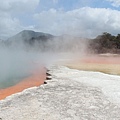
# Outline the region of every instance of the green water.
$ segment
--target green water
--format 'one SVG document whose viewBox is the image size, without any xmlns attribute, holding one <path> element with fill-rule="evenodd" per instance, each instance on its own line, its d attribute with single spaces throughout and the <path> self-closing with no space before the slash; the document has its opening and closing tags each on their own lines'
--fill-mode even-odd
<svg viewBox="0 0 120 120">
<path fill-rule="evenodd" d="M 10 77 L 9 79 L 5 80 L 0 80 L 0 89 L 2 89 L 13 86 L 20 82 L 21 81 L 25 78 L 29 76 L 30 75 L 24 75 L 26 76 L 14 77 Z"/>
</svg>

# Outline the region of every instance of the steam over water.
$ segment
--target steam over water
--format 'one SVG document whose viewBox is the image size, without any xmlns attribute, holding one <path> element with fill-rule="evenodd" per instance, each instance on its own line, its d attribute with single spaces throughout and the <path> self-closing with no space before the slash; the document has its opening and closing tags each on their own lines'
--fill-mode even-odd
<svg viewBox="0 0 120 120">
<path fill-rule="evenodd" d="M 54 63 L 58 60 L 64 59 L 71 58 L 70 55 L 67 54 L 67 55 L 63 53 L 59 54 L 46 52 L 45 53 L 41 52 L 29 52 L 22 50 L 16 50 L 5 49 L 1 49 L 0 52 L 0 89 L 3 88 L 5 88 L 14 85 L 24 78 L 29 76 L 33 74 L 35 71 L 41 67 L 49 66 L 50 64 Z"/>
<path fill-rule="evenodd" d="M 14 51 L 16 50 L 7 49 L 3 48 L 5 49 L 0 49 L 0 89 L 2 88 L 6 88 L 6 87 L 14 85 L 24 78 L 33 74 L 38 68 L 49 65 L 50 62 L 52 62 L 52 60 L 54 57 L 54 55 L 51 55 L 47 53 L 40 53 L 30 51 L 32 52 L 30 52 L 22 50 L 18 50 Z"/>
<path fill-rule="evenodd" d="M 20 51 L 15 51 L 8 49 L 1 49 L 0 52 L 0 88 L 4 88 L 12 85 L 15 84 L 23 78 L 31 74 L 32 65 L 30 65 L 30 61 L 32 61 L 32 59 L 28 54 L 28 53 Z"/>
<path fill-rule="evenodd" d="M 33 72 L 42 66 L 47 66 L 56 62 L 57 61 L 67 59 L 71 59 L 73 58 L 82 56 L 84 54 L 85 46 L 85 40 L 80 40 L 80 38 L 68 37 L 64 37 L 59 37 L 46 40 L 35 40 L 29 43 L 29 39 L 27 44 L 25 40 L 23 42 L 20 38 L 18 41 L 16 37 L 15 40 L 9 40 L 7 44 L 1 44 L 0 49 L 0 89 L 3 88 L 14 85 L 20 81 L 22 79 L 33 74 Z"/>
</svg>

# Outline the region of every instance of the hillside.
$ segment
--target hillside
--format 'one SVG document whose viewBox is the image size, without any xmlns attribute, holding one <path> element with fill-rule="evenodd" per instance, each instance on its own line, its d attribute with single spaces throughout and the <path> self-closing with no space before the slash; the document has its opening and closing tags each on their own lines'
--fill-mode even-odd
<svg viewBox="0 0 120 120">
<path fill-rule="evenodd" d="M 35 50 L 48 51 L 61 52 L 65 52 L 78 51 L 78 50 L 80 51 L 86 47 L 84 47 L 85 45 L 86 39 L 84 39 L 80 37 L 76 37 L 71 35 L 67 35 L 55 36 L 47 33 L 37 32 L 29 30 L 24 30 L 19 33 L 9 38 L 2 43 L 1 42 L 1 46 L 6 46 L 7 48 L 11 48 L 11 47 L 16 49 L 16 48 L 31 50 Z"/>
<path fill-rule="evenodd" d="M 19 33 L 11 37 L 6 40 L 6 44 L 10 44 L 8 45 L 14 44 L 12 45 L 17 44 L 30 44 L 35 42 L 35 40 L 39 41 L 44 39 L 47 40 L 53 37 L 51 34 L 44 33 L 40 32 L 36 32 L 31 30 L 24 30 Z"/>
<path fill-rule="evenodd" d="M 89 43 L 89 46 L 88 46 L 91 51 L 95 53 L 113 53 L 120 54 L 120 34 L 119 34 L 116 36 L 110 34 L 110 33 L 105 32 L 101 35 L 98 35 L 95 39 L 91 39 Z"/>
<path fill-rule="evenodd" d="M 4 46 L 9 47 L 16 48 L 16 47 L 21 49 L 22 46 L 22 49 L 33 50 L 50 51 L 59 52 L 57 51 L 64 52 L 78 52 L 80 51 L 85 52 L 98 54 L 105 53 L 110 53 L 119 54 L 120 52 L 120 34 L 119 34 L 116 36 L 112 35 L 109 33 L 105 32 L 101 35 L 99 35 L 95 38 L 93 39 L 89 39 L 78 37 L 77 37 L 70 35 L 66 35 L 56 36 L 46 33 L 41 32 L 37 32 L 30 30 L 24 30 L 19 33 L 11 37 L 4 41 L 2 40 L 0 40 L 0 46 Z"/>
</svg>

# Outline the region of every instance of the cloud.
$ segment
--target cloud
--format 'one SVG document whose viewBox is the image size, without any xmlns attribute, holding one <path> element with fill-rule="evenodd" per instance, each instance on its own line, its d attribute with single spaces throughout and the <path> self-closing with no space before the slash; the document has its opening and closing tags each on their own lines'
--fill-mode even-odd
<svg viewBox="0 0 120 120">
<path fill-rule="evenodd" d="M 54 8 L 43 11 L 42 10 L 38 11 L 36 9 L 40 4 L 39 5 L 40 0 L 1 0 L 0 3 L 0 37 L 4 39 L 17 33 L 24 29 L 30 29 L 38 31 L 47 32 L 55 35 L 66 34 L 70 34 L 77 35 L 85 37 L 94 37 L 99 34 L 106 31 L 111 33 L 112 34 L 118 34 L 120 30 L 120 11 L 105 8 L 101 8 L 81 7 L 82 8 L 67 11 L 64 9 L 57 9 L 59 8 L 54 9 Z M 120 4 L 119 0 L 109 0 L 110 2 Z M 51 1 L 55 3 L 59 1 L 57 0 L 53 0 Z"/>
<path fill-rule="evenodd" d="M 110 9 L 102 8 L 95 8 L 85 7 L 83 8 L 77 9 L 70 11 L 64 12 L 66 11 L 61 11 L 53 9 L 47 10 L 49 11 L 44 11 L 38 14 L 35 14 L 34 17 L 35 18 L 37 23 L 36 28 L 36 29 L 50 33 L 55 34 L 70 34 L 82 36 L 93 37 L 106 31 L 111 33 L 114 34 L 119 33 L 120 29 L 120 11 Z"/>
<path fill-rule="evenodd" d="M 1 39 L 4 39 L 10 36 L 11 34 L 12 36 L 14 32 L 15 33 L 22 29 L 22 27 L 19 20 L 17 18 L 13 17 L 11 17 L 11 15 L 7 13 L 4 13 L 0 12 L 0 35 Z"/>
<path fill-rule="evenodd" d="M 0 1 L 0 10 L 4 12 L 25 12 L 30 10 L 30 11 L 34 10 L 39 3 L 39 0 L 4 0 Z"/>
<path fill-rule="evenodd" d="M 120 5 L 120 0 L 106 0 L 110 2 L 111 2 L 114 7 L 119 7 Z"/>
<path fill-rule="evenodd" d="M 6 38 L 11 36 L 12 35 L 13 35 L 22 30 L 25 29 L 24 25 L 22 25 L 22 21 L 19 19 L 19 15 L 23 16 L 24 19 L 24 15 L 26 16 L 27 14 L 31 12 L 31 13 L 35 10 L 38 5 L 40 0 L 1 0 L 0 3 L 0 39 L 6 39 Z M 29 26 L 25 27 L 27 28 L 31 27 Z"/>
</svg>

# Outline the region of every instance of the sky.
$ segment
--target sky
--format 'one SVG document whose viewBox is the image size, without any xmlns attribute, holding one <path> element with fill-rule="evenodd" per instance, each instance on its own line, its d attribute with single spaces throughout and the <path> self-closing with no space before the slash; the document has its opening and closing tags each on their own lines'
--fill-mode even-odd
<svg viewBox="0 0 120 120">
<path fill-rule="evenodd" d="M 116 35 L 120 33 L 120 0 L 0 0 L 0 39 L 6 39 L 18 33 L 23 30 L 33 30 L 35 31 L 49 33 L 55 35 L 69 34 L 71 35 L 84 37 L 89 38 L 93 38 L 100 34 L 104 32 L 108 32 L 114 35 Z"/>
</svg>

